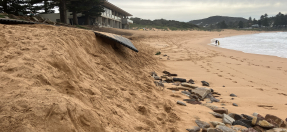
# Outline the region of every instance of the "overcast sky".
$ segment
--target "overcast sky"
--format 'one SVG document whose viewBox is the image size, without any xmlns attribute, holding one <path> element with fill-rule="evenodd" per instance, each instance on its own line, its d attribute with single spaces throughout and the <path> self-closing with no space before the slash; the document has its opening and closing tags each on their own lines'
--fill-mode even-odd
<svg viewBox="0 0 287 132">
<path fill-rule="evenodd" d="M 287 11 L 287 0 L 107 0 L 117 6 L 130 13 L 135 17 L 154 20 L 155 19 L 161 19 L 161 18 L 169 20 L 185 21 L 185 22 L 198 19 L 206 18 L 210 16 L 220 15 L 223 16 L 241 17 L 248 18 L 251 16 L 253 18 L 259 19 L 261 15 L 266 13 L 270 16 L 274 16 L 280 12 L 285 14 Z"/>
</svg>

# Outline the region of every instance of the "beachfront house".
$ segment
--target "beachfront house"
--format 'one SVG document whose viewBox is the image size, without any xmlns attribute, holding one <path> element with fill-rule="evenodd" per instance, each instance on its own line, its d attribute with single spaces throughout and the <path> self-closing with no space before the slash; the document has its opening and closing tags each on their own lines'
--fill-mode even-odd
<svg viewBox="0 0 287 132">
<path fill-rule="evenodd" d="M 131 15 L 131 14 L 122 9 L 107 1 L 105 1 L 103 5 L 105 12 L 102 12 L 101 16 L 99 17 L 91 17 L 89 23 L 92 25 L 96 25 L 100 27 L 116 28 L 125 29 L 129 29 L 129 25 L 133 23 L 133 21 L 128 18 L 133 15 Z M 60 22 L 60 13 L 52 13 L 50 14 L 40 14 L 38 15 L 44 18 L 47 18 L 54 22 Z M 85 22 L 85 17 L 82 13 L 78 13 L 77 16 L 79 25 L 86 25 Z M 67 19 L 66 17 L 68 24 L 69 24 L 73 25 L 73 19 L 72 12 L 69 12 L 67 9 Z"/>
</svg>

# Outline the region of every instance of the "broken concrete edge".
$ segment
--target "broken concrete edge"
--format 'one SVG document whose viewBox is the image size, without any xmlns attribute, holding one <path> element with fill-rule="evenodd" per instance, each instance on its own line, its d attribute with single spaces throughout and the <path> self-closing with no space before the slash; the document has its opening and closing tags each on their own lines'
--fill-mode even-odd
<svg viewBox="0 0 287 132">
<path fill-rule="evenodd" d="M 104 32 L 102 33 L 103 32 L 94 31 L 95 35 L 97 36 L 97 35 L 101 37 L 104 37 L 119 43 L 125 46 L 126 47 L 127 47 L 136 52 L 139 52 L 134 46 L 130 40 L 121 36 L 114 34 Z M 131 45 L 125 43 L 117 39 L 121 38 L 131 44 Z M 114 36 L 115 38 L 110 37 L 104 34 L 109 34 Z"/>
</svg>

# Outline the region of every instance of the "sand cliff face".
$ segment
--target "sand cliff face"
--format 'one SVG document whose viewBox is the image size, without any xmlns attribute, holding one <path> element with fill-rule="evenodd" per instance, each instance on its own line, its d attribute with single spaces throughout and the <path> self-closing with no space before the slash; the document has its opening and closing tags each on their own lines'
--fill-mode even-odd
<svg viewBox="0 0 287 132">
<path fill-rule="evenodd" d="M 23 131 L 32 132 L 51 131 L 55 132 L 74 131 L 134 131 L 138 130 L 151 131 L 173 131 L 173 127 L 180 118 L 171 110 L 172 103 L 161 98 L 157 93 L 160 89 L 155 86 L 152 79 L 147 72 L 159 69 L 158 61 L 153 56 L 152 49 L 133 40 L 134 44 L 140 52 L 136 53 L 127 48 L 120 46 L 118 50 L 114 50 L 106 41 L 96 37 L 92 31 L 60 27 L 41 25 L 0 25 L 0 131 Z"/>
</svg>

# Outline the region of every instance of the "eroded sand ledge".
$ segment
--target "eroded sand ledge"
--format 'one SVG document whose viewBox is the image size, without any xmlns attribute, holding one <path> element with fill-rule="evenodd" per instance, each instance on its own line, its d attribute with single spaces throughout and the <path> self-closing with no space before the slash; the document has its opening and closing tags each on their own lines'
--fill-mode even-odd
<svg viewBox="0 0 287 132">
<path fill-rule="evenodd" d="M 222 94 L 220 98 L 226 105 L 230 112 L 246 114 L 250 115 L 254 112 L 262 114 L 273 114 L 283 119 L 287 118 L 287 95 L 286 85 L 287 75 L 287 59 L 269 56 L 255 55 L 209 46 L 210 39 L 220 37 L 254 33 L 254 32 L 228 30 L 221 32 L 188 31 L 184 32 L 177 31 L 171 32 L 160 31 L 156 32 L 150 31 L 136 31 L 120 30 L 134 35 L 125 37 L 131 38 L 135 46 L 139 49 L 140 53 L 135 53 L 125 47 L 119 51 L 115 51 L 103 41 L 95 37 L 93 32 L 84 30 L 43 25 L 23 26 L 10 26 L 0 25 L 0 100 L 0 123 L 1 130 L 12 131 L 96 131 L 165 131 L 186 131 L 185 129 L 196 125 L 194 121 L 197 117 L 204 121 L 221 121 L 207 113 L 212 111 L 204 106 L 196 105 L 178 106 L 175 101 L 185 99 L 185 95 L 167 90 L 162 91 L 154 85 L 153 80 L 147 73 L 154 70 L 159 73 L 165 70 L 176 73 L 181 77 L 195 80 L 198 86 L 202 80 L 208 81 L 213 89 Z M 256 105 L 272 105 L 272 109 L 259 107 Z M 234 93 L 238 96 L 235 100 L 231 100 L 230 93 Z M 161 56 L 153 56 L 158 49 L 162 52 Z M 170 60 L 162 56 L 165 54 L 170 55 Z M 231 103 L 237 103 L 240 107 L 234 107 Z M 214 105 L 220 106 L 221 102 Z M 170 96 L 174 94 L 179 96 Z"/>
</svg>

